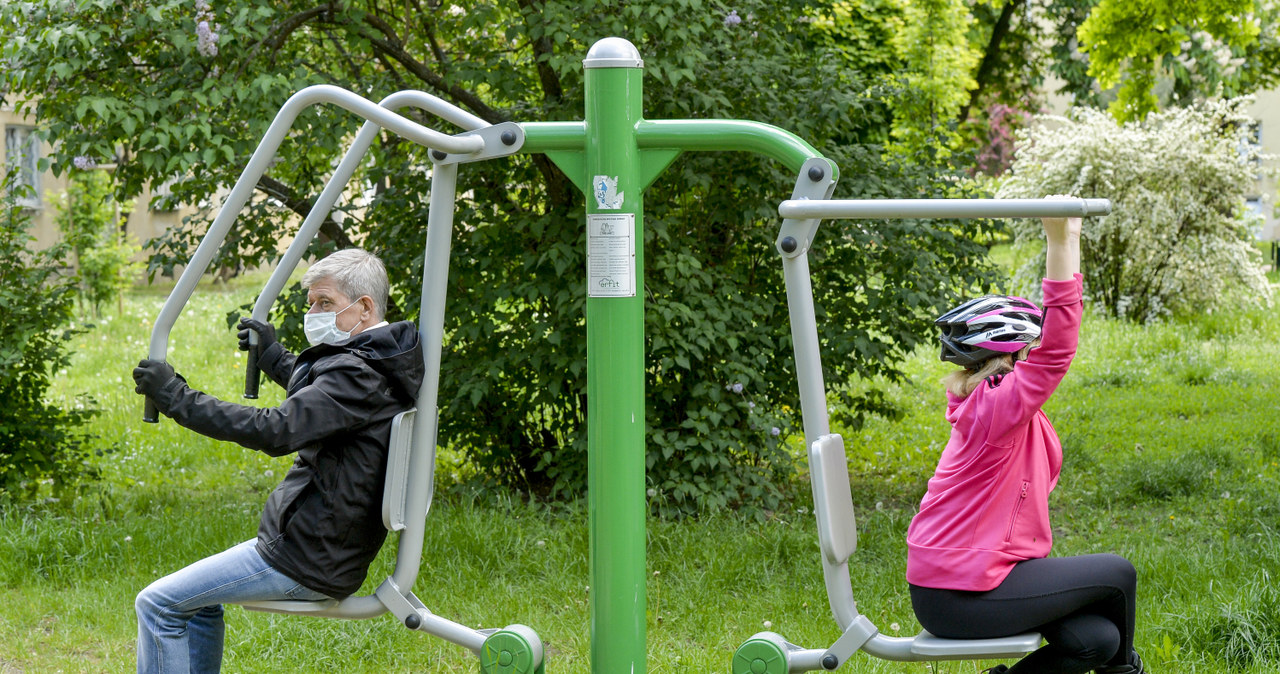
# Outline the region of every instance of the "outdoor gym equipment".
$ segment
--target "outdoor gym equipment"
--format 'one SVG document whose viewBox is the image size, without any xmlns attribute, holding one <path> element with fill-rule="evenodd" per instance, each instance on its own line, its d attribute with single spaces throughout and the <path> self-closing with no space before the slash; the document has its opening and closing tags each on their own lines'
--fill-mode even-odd
<svg viewBox="0 0 1280 674">
<path fill-rule="evenodd" d="M 266 322 L 271 306 L 376 137 L 385 128 L 431 149 L 433 164 L 419 326 L 426 372 L 418 394 L 416 409 L 399 414 L 393 421 L 383 499 L 383 523 L 391 532 L 400 531 L 395 568 L 372 595 L 325 601 L 246 601 L 245 608 L 258 611 L 350 619 L 372 618 L 391 611 L 407 628 L 427 632 L 470 649 L 478 655 L 484 674 L 524 674 L 545 672 L 543 642 L 532 629 L 522 625 L 482 630 L 469 628 L 433 614 L 411 591 L 420 567 L 426 516 L 432 497 L 437 427 L 437 398 L 457 165 L 512 154 L 520 148 L 524 132 L 513 123 L 493 125 L 424 92 L 404 91 L 390 95 L 378 105 L 338 87 L 319 85 L 297 92 L 281 108 L 163 306 L 152 333 L 149 358 L 164 360 L 169 332 L 298 114 L 305 108 L 322 103 L 335 104 L 367 120 L 355 138 L 259 296 L 252 316 Z M 408 106 L 420 108 L 467 130 L 453 137 L 433 130 L 393 112 Z M 252 333 L 244 396 L 257 398 L 258 380 L 256 334 Z M 154 423 L 159 417 L 149 400 L 143 419 Z"/>
<path fill-rule="evenodd" d="M 317 102 L 331 102 L 368 119 L 254 307 L 253 317 L 265 321 L 271 304 L 381 126 L 431 148 L 434 162 L 420 325 L 428 371 L 418 402 L 422 420 L 401 422 L 413 429 L 406 450 L 400 430 L 388 469 L 387 512 L 405 512 L 396 571 L 373 596 L 328 603 L 269 602 L 250 608 L 336 617 L 371 617 L 390 610 L 409 625 L 480 651 L 483 672 L 527 672 L 526 662 L 541 667 L 541 644 L 531 630 L 518 626 L 487 636 L 431 615 L 409 591 L 418 569 L 422 526 L 429 503 L 436 434 L 436 402 L 456 164 L 520 152 L 543 153 L 586 195 L 586 285 L 588 485 L 590 576 L 591 669 L 598 674 L 645 672 L 645 414 L 643 330 L 643 191 L 684 151 L 752 151 L 780 161 L 798 176 L 791 198 L 779 209 L 783 219 L 775 245 L 782 257 L 807 446 L 817 448 L 815 466 L 834 465 L 832 470 L 815 470 L 814 484 L 829 596 L 845 635 L 827 650 L 803 650 L 770 633 L 756 635 L 735 654 L 734 673 L 773 674 L 836 667 L 857 649 L 896 659 L 979 658 L 1030 648 L 1031 636 L 1015 641 L 946 642 L 926 636 L 905 640 L 886 639 L 853 606 L 847 564 L 857 539 L 841 440 L 829 432 L 807 255 L 821 218 L 838 216 L 829 205 L 872 213 L 883 202 L 829 202 L 839 169 L 800 137 L 770 125 L 742 120 L 645 120 L 642 116 L 643 61 L 635 47 L 623 38 L 607 38 L 594 43 L 584 60 L 585 120 L 489 125 L 442 101 L 421 92 L 398 92 L 377 105 L 336 87 L 316 86 L 301 91 L 283 106 L 159 315 L 152 337 L 150 358 L 164 359 L 169 330 L 298 111 Z M 898 202 L 897 216 L 871 215 L 865 217 L 1003 217 L 1095 214 L 1103 202 L 1019 200 L 988 202 L 982 208 L 957 206 L 955 201 Z M 453 137 L 433 132 L 387 110 L 402 105 L 416 105 L 471 131 Z M 501 637 L 506 659 L 485 659 L 491 642 Z M 256 396 L 257 376 L 252 359 L 245 390 Z M 978 208 L 958 213 L 947 208 Z"/>
<path fill-rule="evenodd" d="M 830 433 L 815 318 L 805 256 L 821 218 L 848 219 L 1065 217 L 1107 215 L 1111 204 L 1106 199 L 974 200 L 814 200 L 794 199 L 781 202 L 778 212 L 785 218 L 805 218 L 805 226 L 789 228 L 785 220 L 777 246 L 783 257 L 806 443 L 825 585 L 830 607 L 843 634 L 826 649 L 805 649 L 772 632 L 758 632 L 736 650 L 733 661 L 733 674 L 771 674 L 836 669 L 860 649 L 877 658 L 899 661 L 933 661 L 1020 657 L 1040 647 L 1041 635 L 1033 632 L 997 639 L 954 640 L 938 638 L 924 631 L 914 637 L 883 636 L 871 621 L 857 611 L 848 564 L 857 546 L 857 534 L 843 437 Z"/>
</svg>

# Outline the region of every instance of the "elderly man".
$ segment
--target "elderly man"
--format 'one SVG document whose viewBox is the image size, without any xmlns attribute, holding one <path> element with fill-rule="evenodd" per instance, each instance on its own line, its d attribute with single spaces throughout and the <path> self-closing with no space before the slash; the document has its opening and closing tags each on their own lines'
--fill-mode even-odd
<svg viewBox="0 0 1280 674">
<path fill-rule="evenodd" d="M 265 503 L 256 538 L 202 560 L 152 583 L 137 596 L 139 672 L 217 672 L 221 664 L 224 630 L 221 604 L 260 600 L 343 598 L 357 591 L 385 538 L 380 506 L 392 418 L 413 406 L 425 371 L 417 330 L 410 322 L 387 323 L 383 319 L 388 296 L 388 279 L 381 260 L 362 250 L 350 249 L 337 252 L 312 265 L 303 278 L 310 308 L 305 317 L 305 333 L 312 346 L 295 356 L 276 342 L 273 326 L 249 319 L 240 321 L 240 348 L 247 349 L 250 329 L 259 335 L 261 369 L 288 392 L 281 406 L 265 409 L 225 402 L 192 388 L 164 362 L 144 359 L 134 371 L 137 392 L 151 397 L 161 412 L 189 430 L 276 456 L 297 453 L 293 465 Z"/>
</svg>

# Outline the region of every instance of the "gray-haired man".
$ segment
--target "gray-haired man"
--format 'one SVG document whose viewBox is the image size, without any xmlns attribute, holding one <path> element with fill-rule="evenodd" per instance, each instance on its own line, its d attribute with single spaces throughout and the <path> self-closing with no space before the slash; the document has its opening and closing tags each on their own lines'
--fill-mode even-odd
<svg viewBox="0 0 1280 674">
<path fill-rule="evenodd" d="M 383 319 L 388 295 L 387 275 L 379 258 L 359 249 L 336 252 L 313 265 L 303 277 L 310 307 L 303 327 L 312 346 L 295 356 L 281 347 L 270 324 L 242 318 L 239 334 L 241 349 L 248 348 L 249 330 L 259 334 L 261 370 L 288 392 L 280 407 L 258 408 L 226 402 L 191 388 L 163 361 L 143 360 L 134 371 L 137 392 L 150 397 L 161 412 L 189 430 L 276 456 L 297 453 L 292 467 L 267 500 L 255 538 L 154 582 L 138 595 L 135 605 L 139 619 L 138 672 L 217 672 L 222 658 L 224 630 L 221 604 L 261 600 L 343 598 L 357 591 L 385 538 L 380 509 L 392 417 L 413 406 L 424 371 L 417 329 L 409 322 L 386 323 Z"/>
</svg>

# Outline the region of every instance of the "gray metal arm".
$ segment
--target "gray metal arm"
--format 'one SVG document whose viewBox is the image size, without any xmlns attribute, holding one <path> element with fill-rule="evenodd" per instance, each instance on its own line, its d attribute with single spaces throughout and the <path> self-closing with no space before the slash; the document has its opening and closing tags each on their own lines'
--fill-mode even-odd
<svg viewBox="0 0 1280 674">
<path fill-rule="evenodd" d="M 262 292 L 257 298 L 251 314 L 256 321 L 267 322 L 273 304 L 283 290 L 291 274 L 305 254 L 310 244 L 383 127 L 377 121 L 369 120 L 364 124 L 300 227 L 294 239 L 273 271 Z M 407 90 L 390 94 L 378 105 L 391 111 L 410 106 L 425 110 L 474 133 L 490 127 L 487 122 L 425 92 Z M 481 152 L 471 153 L 477 158 L 486 158 L 497 152 L 512 151 L 524 133 L 516 124 L 500 124 L 498 130 L 512 134 L 513 143 L 483 142 Z M 246 369 L 246 383 L 245 398 L 257 398 L 257 332 L 249 331 L 251 348 Z M 457 138 L 477 138 L 463 134 Z"/>
<path fill-rule="evenodd" d="M 165 360 L 169 335 L 172 327 L 222 243 L 239 213 L 248 201 L 298 114 L 312 105 L 331 103 L 425 146 L 454 154 L 469 154 L 481 151 L 485 145 L 484 139 L 476 136 L 451 136 L 429 129 L 349 91 L 329 85 L 316 85 L 302 90 L 288 99 L 275 118 L 229 194 L 224 200 L 220 211 L 164 304 L 153 328 L 148 357 L 154 360 Z"/>
</svg>

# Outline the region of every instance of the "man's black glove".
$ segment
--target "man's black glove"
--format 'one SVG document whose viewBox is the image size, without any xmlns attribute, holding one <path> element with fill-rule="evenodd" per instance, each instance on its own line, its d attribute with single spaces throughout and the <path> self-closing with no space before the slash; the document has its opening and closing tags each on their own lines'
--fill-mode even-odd
<svg viewBox="0 0 1280 674">
<path fill-rule="evenodd" d="M 262 353 L 269 346 L 277 341 L 274 327 L 269 324 L 246 317 L 241 317 L 239 324 L 239 330 L 237 334 L 239 341 L 239 348 L 243 351 L 248 351 L 250 346 L 249 341 L 250 329 L 258 334 L 258 353 Z"/>
<path fill-rule="evenodd" d="M 168 382 L 177 376 L 173 368 L 164 361 L 143 359 L 133 371 L 133 375 L 136 385 L 135 392 L 155 399 L 155 394 L 161 390 Z"/>
</svg>

